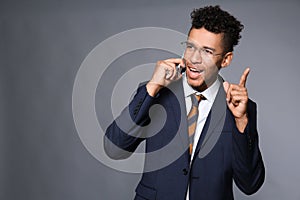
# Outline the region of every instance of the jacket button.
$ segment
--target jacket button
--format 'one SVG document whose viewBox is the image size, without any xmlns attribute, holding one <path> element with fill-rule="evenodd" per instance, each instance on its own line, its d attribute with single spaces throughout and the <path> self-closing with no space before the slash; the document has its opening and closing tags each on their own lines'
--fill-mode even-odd
<svg viewBox="0 0 300 200">
<path fill-rule="evenodd" d="M 188 174 L 188 170 L 186 168 L 182 170 L 184 175 L 187 175 Z"/>
</svg>

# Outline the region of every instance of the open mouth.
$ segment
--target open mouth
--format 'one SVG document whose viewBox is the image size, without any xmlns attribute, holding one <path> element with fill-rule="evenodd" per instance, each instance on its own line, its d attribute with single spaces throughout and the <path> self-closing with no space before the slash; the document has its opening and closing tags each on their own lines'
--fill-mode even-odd
<svg viewBox="0 0 300 200">
<path fill-rule="evenodd" d="M 188 73 L 187 71 L 187 77 L 192 80 L 197 80 L 201 77 L 203 77 L 203 74 L 204 70 L 200 69 L 196 68 L 198 67 L 191 66 L 187 66 L 188 70 L 187 69 Z"/>
<path fill-rule="evenodd" d="M 190 71 L 196 73 L 200 73 L 204 71 L 193 67 L 188 66 L 188 67 Z"/>
</svg>

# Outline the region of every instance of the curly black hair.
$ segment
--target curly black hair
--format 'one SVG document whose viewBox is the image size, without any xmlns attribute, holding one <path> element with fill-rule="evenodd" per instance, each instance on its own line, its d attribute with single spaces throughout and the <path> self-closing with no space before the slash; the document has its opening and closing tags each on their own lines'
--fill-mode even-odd
<svg viewBox="0 0 300 200">
<path fill-rule="evenodd" d="M 194 9 L 191 13 L 192 24 L 191 28 L 189 32 L 194 28 L 199 29 L 203 27 L 207 30 L 214 33 L 218 34 L 219 33 L 224 33 L 223 37 L 223 41 L 224 49 L 227 52 L 233 51 L 233 47 L 238 44 L 239 40 L 241 37 L 240 33 L 244 27 L 237 19 L 227 12 L 221 9 L 219 5 L 215 5 L 217 6 L 207 6 L 202 8 L 196 9 Z"/>
</svg>

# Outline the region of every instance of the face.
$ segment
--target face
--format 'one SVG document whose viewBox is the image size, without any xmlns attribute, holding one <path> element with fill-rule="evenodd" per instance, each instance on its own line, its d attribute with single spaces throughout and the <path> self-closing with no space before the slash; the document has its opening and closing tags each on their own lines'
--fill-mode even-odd
<svg viewBox="0 0 300 200">
<path fill-rule="evenodd" d="M 224 52 L 222 42 L 223 34 L 216 34 L 208 31 L 204 28 L 197 29 L 193 28 L 190 32 L 188 39 L 188 43 L 185 51 L 184 57 L 186 61 L 186 74 L 187 80 L 189 85 L 200 92 L 203 91 L 213 84 L 217 77 L 220 69 L 229 65 L 231 61 L 232 57 L 232 52 L 226 53 L 224 56 Z"/>
</svg>

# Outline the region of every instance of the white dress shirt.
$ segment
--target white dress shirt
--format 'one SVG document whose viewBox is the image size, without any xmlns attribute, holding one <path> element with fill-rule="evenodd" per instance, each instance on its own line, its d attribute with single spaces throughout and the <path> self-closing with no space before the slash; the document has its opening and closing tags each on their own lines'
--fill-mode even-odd
<svg viewBox="0 0 300 200">
<path fill-rule="evenodd" d="M 192 150 L 191 160 L 193 159 L 195 151 L 197 145 L 202 131 L 207 118 L 212 106 L 217 94 L 219 88 L 221 83 L 218 78 L 209 88 L 202 92 L 199 92 L 195 90 L 187 83 L 187 79 L 185 74 L 183 74 L 183 78 L 182 79 L 185 98 L 186 108 L 187 114 L 188 114 L 191 108 L 192 104 L 190 95 L 194 93 L 198 95 L 202 94 L 206 99 L 200 101 L 198 109 L 199 113 L 198 117 L 197 122 L 196 130 L 194 135 L 193 152 Z M 188 189 L 186 200 L 189 200 L 189 191 Z"/>
</svg>

